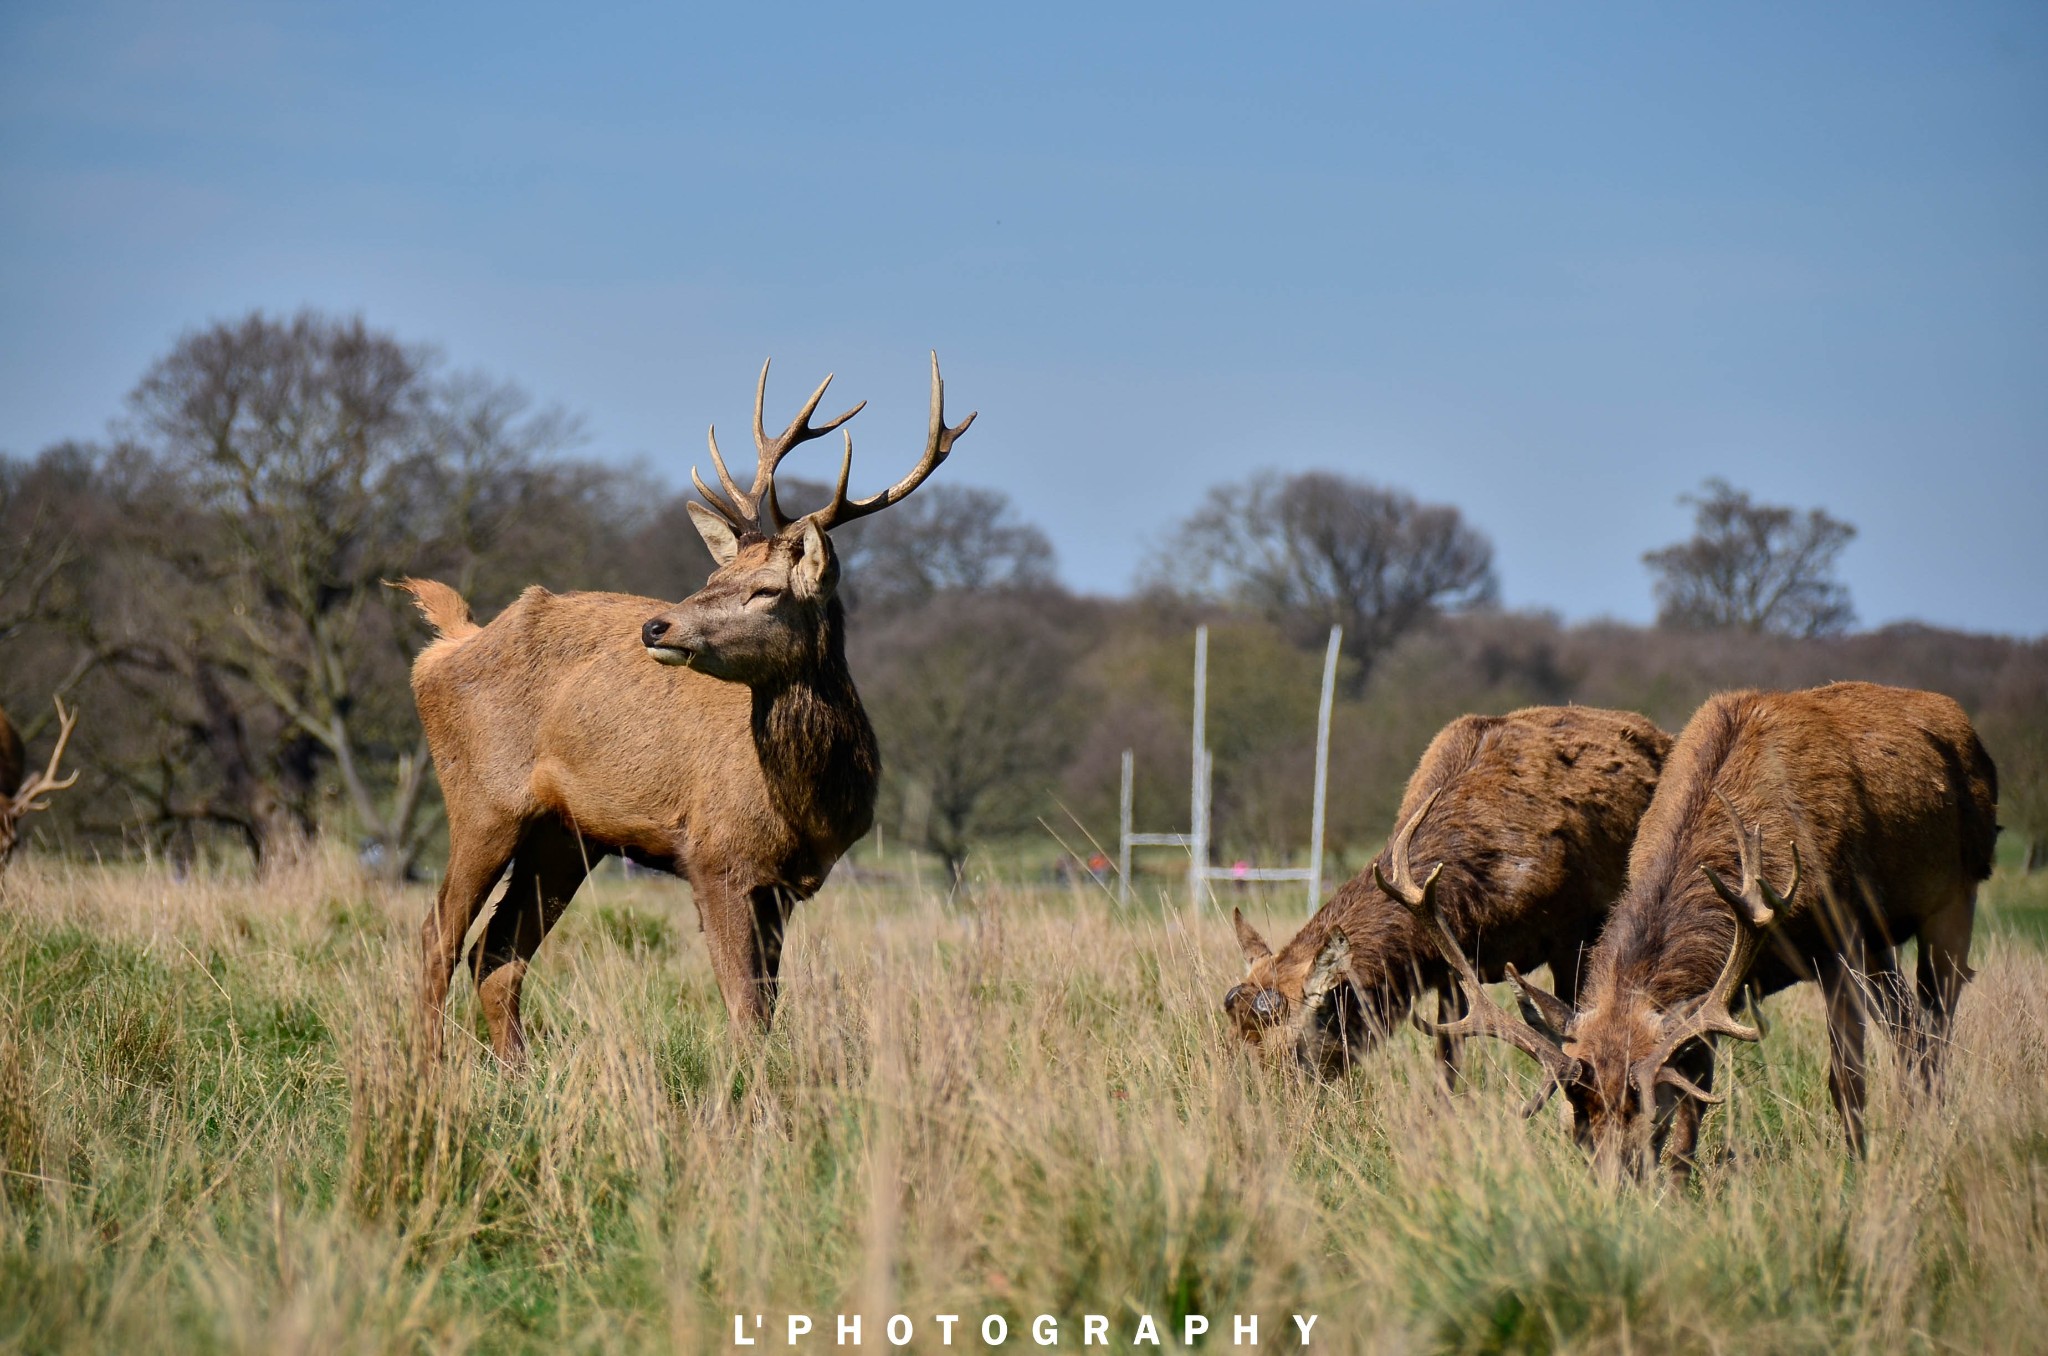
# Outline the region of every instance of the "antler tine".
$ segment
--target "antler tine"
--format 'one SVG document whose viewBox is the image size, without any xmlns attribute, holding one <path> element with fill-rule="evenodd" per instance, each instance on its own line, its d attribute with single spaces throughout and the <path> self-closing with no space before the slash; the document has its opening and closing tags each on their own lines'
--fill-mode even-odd
<svg viewBox="0 0 2048 1356">
<path fill-rule="evenodd" d="M 1576 1074 L 1579 1061 L 1564 1053 L 1557 1041 L 1501 1007 L 1486 994 L 1480 976 L 1455 939 L 1435 903 L 1435 891 L 1444 863 L 1436 863 L 1418 890 L 1415 884 L 1409 855 L 1415 831 L 1441 794 L 1441 787 L 1429 797 L 1390 843 L 1387 855 L 1394 876 L 1391 881 L 1375 861 L 1373 875 L 1380 889 L 1408 910 L 1446 962 L 1458 976 L 1467 998 L 1468 1013 L 1456 1022 L 1439 1024 L 1417 1016 L 1415 1024 L 1429 1034 L 1449 1038 L 1483 1035 L 1499 1038 L 1537 1060 L 1546 1073 L 1543 1085 L 1525 1106 L 1524 1117 L 1534 1114 L 1558 1085 Z"/>
<path fill-rule="evenodd" d="M 1729 798 L 1716 791 L 1736 830 L 1742 881 L 1741 889 L 1732 889 L 1708 863 L 1700 866 L 1717 894 L 1732 910 L 1735 933 L 1729 953 L 1711 987 L 1695 1001 L 1672 1011 L 1656 1047 L 1637 1064 L 1637 1079 L 1646 1088 L 1660 1080 L 1710 1104 L 1725 1098 L 1702 1091 L 1666 1065 L 1673 1054 L 1688 1041 L 1716 1034 L 1751 1043 L 1762 1040 L 1762 1031 L 1735 1019 L 1731 1004 L 1746 981 L 1765 932 L 1782 917 L 1799 886 L 1802 873 L 1798 844 L 1792 844 L 1793 869 L 1790 884 L 1782 893 L 1773 888 L 1762 876 L 1761 828 L 1746 828 Z"/>
<path fill-rule="evenodd" d="M 789 425 L 773 439 L 767 436 L 764 425 L 765 390 L 772 359 L 765 362 L 758 378 L 753 420 L 757 460 L 752 488 L 742 489 L 729 470 L 716 441 L 715 424 L 707 432 L 709 453 L 724 495 L 712 491 L 693 467 L 691 479 L 707 504 L 737 530 L 779 534 L 791 522 L 781 510 L 773 479 L 780 462 L 796 447 L 839 428 L 864 408 L 865 400 L 822 425 L 813 426 L 809 421 L 834 377 L 829 374 L 811 394 Z"/>
<path fill-rule="evenodd" d="M 749 516 L 733 501 L 741 497 L 729 476 L 716 448 L 715 433 L 711 440 L 712 456 L 715 467 L 730 497 L 722 497 L 707 486 L 693 465 L 691 472 L 692 481 L 705 502 L 737 531 L 753 530 L 754 524 Z"/>
<path fill-rule="evenodd" d="M 40 798 L 75 785 L 79 777 L 77 770 L 61 780 L 56 775 L 77 720 L 77 711 L 67 711 L 60 697 L 53 699 L 60 721 L 58 736 L 44 771 L 29 777 L 13 797 L 16 813 L 49 808 Z"/>
<path fill-rule="evenodd" d="M 955 427 L 945 424 L 942 380 L 937 356 L 934 350 L 931 355 L 932 382 L 927 440 L 923 455 L 909 474 L 888 489 L 864 499 L 850 501 L 844 497 L 851 455 L 850 438 L 838 490 L 830 504 L 808 516 L 823 530 L 851 522 L 888 507 L 910 494 L 949 456 L 955 442 L 973 423 L 979 412 L 972 412 Z"/>
<path fill-rule="evenodd" d="M 758 381 L 753 420 L 753 428 L 758 460 L 753 494 L 757 508 L 765 508 L 769 525 L 778 533 L 790 524 L 781 510 L 774 484 L 774 476 L 780 462 L 797 446 L 827 434 L 844 424 L 864 408 L 865 400 L 822 425 L 814 426 L 809 422 L 835 375 L 829 373 L 812 393 L 786 428 L 772 440 L 767 436 L 764 425 L 765 391 L 771 361 L 765 361 Z"/>
</svg>

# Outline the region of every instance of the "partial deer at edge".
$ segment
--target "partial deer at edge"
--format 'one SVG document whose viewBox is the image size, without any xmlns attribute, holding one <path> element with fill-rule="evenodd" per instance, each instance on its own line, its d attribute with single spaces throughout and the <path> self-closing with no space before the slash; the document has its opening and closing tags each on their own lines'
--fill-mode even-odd
<svg viewBox="0 0 2048 1356">
<path fill-rule="evenodd" d="M 49 809 L 48 796 L 77 784 L 78 772 L 60 778 L 57 772 L 76 723 L 76 711 L 67 710 L 60 698 L 54 700 L 59 720 L 59 732 L 44 771 L 24 776 L 27 761 L 21 739 L 4 712 L 0 710 L 0 869 L 4 869 L 18 842 L 21 821 L 27 814 Z"/>
</svg>

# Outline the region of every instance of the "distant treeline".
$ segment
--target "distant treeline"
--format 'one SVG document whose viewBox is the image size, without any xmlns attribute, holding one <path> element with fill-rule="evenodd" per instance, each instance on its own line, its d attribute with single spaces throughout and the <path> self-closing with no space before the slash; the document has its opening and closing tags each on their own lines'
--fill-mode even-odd
<svg viewBox="0 0 2048 1356">
<path fill-rule="evenodd" d="M 1411 765 L 1438 726 L 1460 713 L 1564 701 L 1632 708 L 1675 731 L 1709 692 L 1862 678 L 1944 691 L 1972 711 L 2001 770 L 2001 821 L 2043 856 L 2048 837 L 2048 643 L 1903 626 L 1850 634 L 1848 596 L 1828 572 L 1848 525 L 1760 505 L 1715 482 L 1699 503 L 1700 536 L 1650 557 L 1666 624 L 1647 629 L 1498 611 L 1490 544 L 1452 509 L 1320 472 L 1218 491 L 1159 549 L 1143 592 L 1127 599 L 1077 598 L 1057 585 L 1050 543 L 996 494 L 945 480 L 950 469 L 907 501 L 841 535 L 853 668 L 885 749 L 881 832 L 960 865 L 978 851 L 1013 853 L 1115 834 L 1120 751 L 1135 750 L 1140 828 L 1186 829 L 1193 628 L 1211 626 L 1208 740 L 1215 754 L 1215 825 L 1221 851 L 1274 863 L 1306 849 L 1322 638 L 1333 620 L 1347 627 L 1332 741 L 1329 849 L 1354 865 L 1383 838 Z M 574 422 L 356 322 L 259 316 L 189 334 L 142 377 L 111 442 L 61 444 L 30 458 L 0 457 L 0 702 L 36 750 L 47 742 L 55 693 L 83 711 L 68 761 L 85 775 L 33 828 L 44 850 L 278 855 L 321 833 L 348 835 L 374 870 L 420 871 L 439 850 L 437 801 L 406 679 L 425 629 L 382 580 L 417 573 L 455 583 L 485 620 L 525 587 L 619 590 L 674 601 L 694 591 L 711 568 L 677 491 L 640 469 L 576 455 Z"/>
</svg>

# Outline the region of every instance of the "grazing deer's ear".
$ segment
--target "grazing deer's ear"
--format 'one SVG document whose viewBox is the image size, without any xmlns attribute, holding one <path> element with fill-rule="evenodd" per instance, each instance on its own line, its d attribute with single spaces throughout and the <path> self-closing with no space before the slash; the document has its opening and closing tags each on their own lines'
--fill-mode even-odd
<svg viewBox="0 0 2048 1356">
<path fill-rule="evenodd" d="M 1233 908 L 1233 923 L 1235 932 L 1246 962 L 1251 963 L 1271 955 L 1271 948 L 1258 933 L 1244 918 L 1240 909 Z"/>
<path fill-rule="evenodd" d="M 717 566 L 721 567 L 731 562 L 737 554 L 739 545 L 737 536 L 727 522 L 715 512 L 692 500 L 687 506 L 691 518 Z"/>
<path fill-rule="evenodd" d="M 1348 981 L 1350 950 L 1348 939 L 1342 931 L 1334 931 L 1319 952 L 1304 986 L 1304 1001 L 1310 1006 L 1314 1006 L 1341 983 Z"/>
<path fill-rule="evenodd" d="M 812 518 L 803 519 L 803 529 L 797 540 L 798 553 L 791 569 L 791 590 L 798 598 L 806 600 L 823 600 L 835 590 L 838 574 L 838 563 L 828 537 Z"/>
</svg>

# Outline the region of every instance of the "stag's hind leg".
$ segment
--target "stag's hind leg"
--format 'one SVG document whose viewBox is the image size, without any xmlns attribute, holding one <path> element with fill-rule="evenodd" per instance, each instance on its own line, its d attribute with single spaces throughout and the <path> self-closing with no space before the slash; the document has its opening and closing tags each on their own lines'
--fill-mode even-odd
<svg viewBox="0 0 2048 1356">
<path fill-rule="evenodd" d="M 1974 975 L 1967 962 L 1974 924 L 1975 888 L 1971 884 L 1950 905 L 1923 922 L 1919 928 L 1916 988 L 1924 1026 L 1922 1047 L 1917 1053 L 1917 1072 L 1921 1085 L 1930 1091 L 1938 1089 L 1955 1010 L 1965 983 Z"/>
<path fill-rule="evenodd" d="M 441 1053 L 445 1004 L 462 943 L 513 854 L 519 838 L 519 825 L 511 819 L 482 821 L 450 813 L 450 859 L 433 908 L 422 927 L 422 960 L 417 1001 L 419 1052 L 424 1064 L 431 1065 Z"/>
<path fill-rule="evenodd" d="M 1861 1156 L 1865 1150 L 1864 1110 L 1866 1099 L 1865 1038 L 1867 1013 L 1865 992 L 1859 971 L 1843 957 L 1833 957 L 1821 966 L 1820 978 L 1827 1007 L 1827 1028 L 1830 1046 L 1829 1091 L 1842 1120 L 1849 1148 L 1854 1155 Z"/>
<path fill-rule="evenodd" d="M 545 819 L 530 826 L 517 848 L 507 889 L 472 955 L 472 967 L 496 1056 L 514 1067 L 524 1063 L 527 1048 L 520 1010 L 523 980 L 530 961 L 586 876 L 592 861 L 576 833 L 555 819 Z"/>
</svg>

